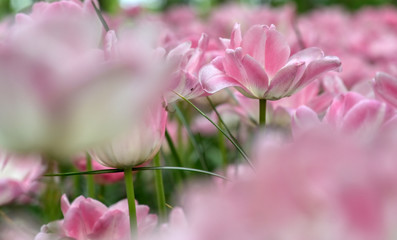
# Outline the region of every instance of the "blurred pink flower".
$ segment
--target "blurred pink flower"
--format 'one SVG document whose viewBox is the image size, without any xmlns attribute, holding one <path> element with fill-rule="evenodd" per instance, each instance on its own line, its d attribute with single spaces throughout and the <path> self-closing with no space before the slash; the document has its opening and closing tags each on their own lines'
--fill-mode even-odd
<svg viewBox="0 0 397 240">
<path fill-rule="evenodd" d="M 150 107 L 143 113 L 144 115 L 143 120 L 131 125 L 129 129 L 124 134 L 110 142 L 99 146 L 91 150 L 90 153 L 98 162 L 105 166 L 115 168 L 129 168 L 137 166 L 152 159 L 158 152 L 162 144 L 164 137 L 167 118 L 167 112 L 161 104 L 157 104 L 156 106 Z"/>
<path fill-rule="evenodd" d="M 125 130 L 128 125 L 140 116 L 136 114 L 158 93 L 154 79 L 140 73 L 149 69 L 148 65 L 157 63 L 144 60 L 143 56 L 149 56 L 151 52 L 142 45 L 140 49 L 142 54 L 137 57 L 136 52 L 129 58 L 139 58 L 142 68 L 129 65 L 117 57 L 107 58 L 107 50 L 100 49 L 102 26 L 91 5 L 91 1 L 82 2 L 75 0 L 34 4 L 32 14 L 18 14 L 13 25 L 7 31 L 6 37 L 0 41 L 0 119 L 0 143 L 3 147 L 17 151 L 33 151 L 56 155 L 66 155 L 75 153 L 103 142 Z"/>
<path fill-rule="evenodd" d="M 396 118 L 396 111 L 386 104 L 386 103 L 371 99 L 367 99 L 359 94 L 353 92 L 349 92 L 336 97 L 333 101 L 322 121 L 326 125 L 347 133 L 355 133 L 367 137 L 373 136 L 375 134 L 386 124 Z M 305 106 L 302 106 L 298 108 L 293 116 L 292 126 L 295 133 L 299 133 L 308 129 L 318 127 L 321 123 L 321 122 L 316 112 Z"/>
<path fill-rule="evenodd" d="M 375 77 L 373 88 L 376 96 L 377 97 L 393 106 L 393 107 L 397 108 L 397 77 L 395 77 L 389 74 L 382 72 L 378 72 Z"/>
<path fill-rule="evenodd" d="M 211 64 L 204 67 L 200 72 L 200 81 L 205 91 L 209 93 L 214 93 L 224 88 L 234 86 L 247 97 L 262 99 L 275 100 L 288 96 L 290 96 L 308 84 L 321 74 L 339 68 L 341 64 L 337 57 L 324 56 L 324 54 L 319 48 L 309 48 L 301 51 L 290 57 L 290 49 L 284 37 L 277 31 L 273 25 L 269 27 L 265 25 L 255 25 L 250 28 L 242 38 L 241 33 L 240 26 L 236 24 L 230 39 L 221 39 L 227 49 L 224 56 L 220 56 L 214 59 Z"/>
<path fill-rule="evenodd" d="M 67 195 L 63 195 L 61 201 L 61 206 L 64 217 L 64 220 L 55 221 L 43 226 L 40 233 L 36 235 L 35 240 L 46 240 L 63 239 L 84 240 L 88 239 L 97 240 L 107 240 L 111 239 L 130 240 L 130 231 L 128 209 L 128 204 L 126 199 L 122 200 L 108 208 L 99 201 L 81 196 L 77 198 L 70 204 L 66 196 Z M 153 214 L 149 214 L 149 207 L 145 205 L 139 205 L 136 201 L 138 229 L 138 234 L 141 236 L 151 233 L 157 224 L 157 216 Z"/>
<path fill-rule="evenodd" d="M 245 239 L 256 240 L 271 239 L 278 240 L 293 239 L 326 240 L 342 239 L 365 240 L 393 239 L 395 226 L 397 208 L 395 203 L 397 190 L 396 178 L 397 164 L 393 159 L 397 155 L 392 143 L 379 148 L 376 143 L 362 144 L 355 136 L 338 133 L 325 129 L 313 132 L 281 146 L 265 145 L 263 139 L 258 139 L 253 157 L 257 165 L 256 173 L 249 171 L 221 189 L 222 184 L 205 183 L 189 189 L 188 193 L 182 199 L 188 227 L 182 227 L 177 231 L 162 239 L 217 240 L 236 240 Z"/>
<path fill-rule="evenodd" d="M 13 202 L 24 203 L 29 203 L 34 195 L 40 192 L 40 184 L 38 180 L 45 171 L 46 168 L 40 156 L 36 155 L 21 155 L 9 154 L 3 151 L 0 154 L 0 206 L 6 204 Z"/>
<path fill-rule="evenodd" d="M 176 66 L 176 70 L 171 76 L 170 91 L 165 93 L 165 96 L 167 103 L 171 103 L 181 98 L 175 94 L 175 92 L 183 96 L 188 99 L 192 99 L 201 96 L 205 93 L 198 79 L 199 71 L 202 66 L 207 63 L 205 56 L 209 40 L 207 34 L 202 34 L 198 44 L 197 48 L 191 48 L 191 43 L 187 42 L 182 43 L 177 46 L 171 50 L 168 54 L 166 58 L 167 63 L 173 66 Z"/>
</svg>

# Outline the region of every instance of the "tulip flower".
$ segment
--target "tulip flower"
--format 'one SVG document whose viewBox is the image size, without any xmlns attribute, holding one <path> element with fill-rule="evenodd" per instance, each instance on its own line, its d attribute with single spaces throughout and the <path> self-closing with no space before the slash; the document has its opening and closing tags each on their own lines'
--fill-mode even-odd
<svg viewBox="0 0 397 240">
<path fill-rule="evenodd" d="M 179 99 L 175 92 L 183 96 L 188 99 L 199 97 L 205 93 L 198 79 L 199 71 L 201 67 L 205 64 L 205 55 L 209 40 L 207 34 L 202 34 L 198 44 L 197 48 L 191 48 L 191 42 L 186 42 L 182 43 L 177 46 L 169 52 L 166 58 L 166 61 L 168 64 L 176 66 L 176 71 L 172 74 L 170 84 L 170 90 L 165 96 L 167 103 L 173 102 Z"/>
<path fill-rule="evenodd" d="M 321 123 L 344 132 L 360 134 L 366 137 L 373 135 L 385 125 L 389 123 L 396 118 L 396 111 L 385 103 L 372 99 L 367 99 L 359 94 L 351 92 L 336 97 L 325 115 L 322 122 L 319 119 L 316 112 L 305 106 L 299 107 L 293 115 L 292 122 L 293 130 L 295 134 L 320 126 Z"/>
<path fill-rule="evenodd" d="M 224 56 L 220 56 L 216 58 L 208 65 L 201 70 L 199 79 L 205 91 L 212 94 L 226 87 L 236 87 L 241 93 L 250 98 L 274 100 L 289 96 L 301 89 L 312 81 L 321 74 L 329 71 L 338 69 L 342 65 L 337 57 L 327 56 L 318 48 L 307 48 L 290 57 L 290 49 L 287 42 L 281 34 L 276 29 L 273 25 L 269 27 L 265 25 L 253 25 L 242 38 L 241 34 L 240 25 L 236 24 L 234 28 L 230 39 L 221 39 L 226 48 Z"/>
<path fill-rule="evenodd" d="M 378 72 L 375 77 L 373 88 L 375 93 L 377 97 L 393 106 L 393 107 L 397 107 L 397 77 L 395 77 L 389 74 L 381 72 Z"/>
<path fill-rule="evenodd" d="M 153 62 L 144 61 L 141 56 L 133 54 L 130 58 L 140 58 L 140 67 L 128 65 L 124 59 L 106 58 L 106 51 L 100 48 L 102 28 L 97 16 L 92 9 L 91 2 L 87 0 L 84 4 L 77 0 L 34 4 L 32 14 L 20 14 L 16 16 L 15 24 L 10 26 L 4 39 L 0 40 L 0 145 L 10 150 L 25 152 L 33 151 L 51 155 L 69 155 L 86 149 L 108 140 L 124 130 L 137 117 L 138 113 L 152 97 L 155 89 L 152 79 L 144 76 L 150 64 L 159 65 Z M 143 56 L 150 55 L 150 51 L 141 46 Z M 147 66 L 142 70 L 141 65 Z"/>
<path fill-rule="evenodd" d="M 22 155 L 8 154 L 3 151 L 0 154 L 0 206 L 12 202 L 26 203 L 31 199 L 35 192 L 39 192 L 40 186 L 38 179 L 44 172 L 46 168 L 40 156 L 36 155 L 28 155 L 24 156 Z"/>
<path fill-rule="evenodd" d="M 100 240 L 116 239 L 125 240 L 131 240 L 130 235 L 127 200 L 122 200 L 108 208 L 99 201 L 81 196 L 77 198 L 70 204 L 65 194 L 61 200 L 61 208 L 65 219 L 52 222 L 43 226 L 40 233 L 36 235 L 35 240 L 60 239 L 70 239 L 81 240 L 85 239 Z M 138 231 L 141 236 L 149 233 L 153 230 L 157 223 L 157 216 L 153 214 L 149 214 L 149 207 L 144 205 L 139 205 L 135 202 L 137 210 Z"/>
<path fill-rule="evenodd" d="M 103 165 L 108 167 L 119 168 L 132 168 L 152 159 L 160 149 L 164 136 L 167 117 L 167 112 L 160 104 L 147 111 L 144 120 L 132 125 L 128 132 L 125 133 L 111 142 L 95 148 L 91 151 L 93 158 Z"/>
</svg>

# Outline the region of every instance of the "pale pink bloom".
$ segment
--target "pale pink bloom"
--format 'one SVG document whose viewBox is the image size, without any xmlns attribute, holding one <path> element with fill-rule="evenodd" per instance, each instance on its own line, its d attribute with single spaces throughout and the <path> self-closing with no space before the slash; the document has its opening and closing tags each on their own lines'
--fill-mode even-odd
<svg viewBox="0 0 397 240">
<path fill-rule="evenodd" d="M 184 210 L 189 228 L 181 228 L 178 234 L 171 234 L 167 239 L 202 240 L 237 240 L 244 239 L 257 240 L 270 239 L 279 240 L 294 239 L 317 240 L 331 240 L 342 239 L 363 240 L 394 239 L 396 215 L 396 193 L 397 189 L 396 178 L 397 165 L 394 159 L 396 152 L 392 144 L 378 148 L 374 141 L 369 145 L 360 145 L 355 137 L 328 131 L 315 131 L 281 147 L 263 145 L 263 139 L 259 139 L 254 159 L 257 165 L 256 173 L 246 172 L 250 177 L 235 179 L 234 183 L 219 191 L 219 185 L 204 183 L 197 187 L 191 188 L 182 200 L 184 204 Z"/>
<path fill-rule="evenodd" d="M 396 117 L 396 112 L 389 106 L 386 103 L 371 99 L 367 99 L 359 94 L 351 92 L 336 97 L 323 118 L 322 123 L 326 126 L 338 129 L 343 132 L 354 133 L 367 137 L 372 136 L 377 133 L 382 126 L 391 120 Z M 314 127 L 315 128 L 319 126 L 321 122 L 318 116 L 314 111 L 307 107 L 303 106 L 298 108 L 293 116 L 293 129 L 296 133 L 301 132 Z"/>
<path fill-rule="evenodd" d="M 91 150 L 90 153 L 98 162 L 105 166 L 115 168 L 129 168 L 137 166 L 152 159 L 160 149 L 163 142 L 167 118 L 167 112 L 161 104 L 158 104 L 150 107 L 142 113 L 144 115 L 142 120 L 131 125 L 129 129 L 120 136 L 116 138 L 112 141 L 99 146 Z"/>
<path fill-rule="evenodd" d="M 31 201 L 38 192 L 40 192 L 40 186 L 39 179 L 44 173 L 46 168 L 40 156 L 36 155 L 21 155 L 9 154 L 3 151 L 0 154 L 0 205 L 8 204 L 12 202 L 23 203 L 27 203 Z"/>
<path fill-rule="evenodd" d="M 94 177 L 95 182 L 99 184 L 111 184 L 117 182 L 118 182 L 124 179 L 124 173 L 120 172 L 121 173 L 113 173 L 99 174 L 93 175 Z M 74 161 L 74 163 L 79 170 L 82 171 L 87 171 L 87 166 L 86 157 L 83 155 L 79 155 L 81 156 L 76 157 Z M 91 160 L 92 166 L 92 170 L 102 170 L 111 169 L 111 168 L 103 166 L 94 159 Z"/>
<path fill-rule="evenodd" d="M 222 39 L 226 48 L 225 55 L 215 58 L 210 65 L 205 66 L 200 72 L 200 81 L 205 91 L 209 93 L 213 93 L 227 87 L 235 87 L 247 97 L 263 99 L 274 100 L 289 96 L 301 89 L 312 81 L 321 74 L 339 68 L 341 64 L 337 57 L 324 56 L 324 54 L 319 48 L 309 48 L 301 51 L 290 57 L 290 49 L 284 37 L 277 31 L 273 25 L 269 27 L 265 25 L 255 25 L 250 28 L 242 38 L 241 33 L 240 26 L 236 24 L 230 39 Z"/>
<path fill-rule="evenodd" d="M 373 87 L 376 97 L 390 104 L 391 105 L 396 108 L 397 106 L 397 77 L 395 77 L 389 74 L 382 72 L 378 72 L 375 77 Z"/>
<path fill-rule="evenodd" d="M 128 125 L 137 118 L 137 114 L 156 93 L 152 78 L 143 77 L 142 71 L 148 71 L 149 61 L 143 61 L 143 57 L 151 54 L 143 47 L 140 55 L 132 55 L 134 59 L 139 59 L 146 68 L 137 68 L 115 58 L 106 58 L 103 50 L 99 48 L 101 40 L 102 27 L 89 1 L 82 3 L 76 0 L 34 4 L 31 15 L 17 14 L 14 25 L 9 28 L 5 38 L 0 42 L 0 109 L 2 113 L 0 120 L 0 144 L 7 148 L 20 151 L 39 151 L 54 155 L 72 154 L 103 142 L 125 130 Z M 155 61 L 150 63 L 157 66 Z"/>
<path fill-rule="evenodd" d="M 175 93 L 177 93 L 188 99 L 192 99 L 201 96 L 205 93 L 200 84 L 198 79 L 199 71 L 203 65 L 207 63 L 205 56 L 209 40 L 207 34 L 202 34 L 198 44 L 197 48 L 192 48 L 190 42 L 185 42 L 180 44 L 174 48 L 167 54 L 166 61 L 170 66 L 175 66 L 177 70 L 171 75 L 169 90 L 165 95 L 167 103 L 171 103 L 181 98 Z"/>
<path fill-rule="evenodd" d="M 94 199 L 88 198 L 81 196 L 77 198 L 70 204 L 65 194 L 61 200 L 61 208 L 64 216 L 63 220 L 55 221 L 43 226 L 40 233 L 36 235 L 35 240 L 73 239 L 74 240 L 108 240 L 113 239 L 130 240 L 130 232 L 128 208 L 128 204 L 126 198 L 109 207 Z M 157 216 L 153 214 L 149 214 L 149 207 L 145 205 L 139 205 L 136 201 L 136 208 L 138 227 L 138 233 L 141 237 L 152 232 L 157 223 Z"/>
</svg>

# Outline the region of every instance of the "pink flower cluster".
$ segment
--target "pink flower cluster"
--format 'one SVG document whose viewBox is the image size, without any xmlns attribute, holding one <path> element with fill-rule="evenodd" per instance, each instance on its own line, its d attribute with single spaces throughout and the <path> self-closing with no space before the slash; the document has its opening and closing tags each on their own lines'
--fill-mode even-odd
<svg viewBox="0 0 397 240">
<path fill-rule="evenodd" d="M 182 180 L 177 183 L 186 187 L 178 202 L 167 199 L 174 206 L 167 221 L 149 213 L 149 206 L 136 204 L 138 239 L 187 240 L 288 240 L 292 239 L 317 240 L 391 240 L 396 238 L 397 204 L 397 61 L 397 10 L 393 8 L 363 9 L 355 13 L 348 13 L 338 8 L 318 10 L 297 16 L 293 7 L 272 8 L 226 5 L 214 10 L 204 19 L 187 6 L 156 14 L 140 9 L 127 10 L 115 16 L 102 15 L 107 24 L 102 24 L 93 6 L 97 1 L 63 0 L 34 4 L 30 13 L 21 13 L 0 23 L 0 148 L 6 150 L 0 154 L 0 206 L 15 203 L 32 203 L 41 192 L 40 178 L 44 173 L 46 164 L 57 165 L 57 159 L 76 159 L 75 164 L 80 171 L 88 170 L 85 157 L 70 157 L 82 153 L 91 155 L 93 171 L 109 171 L 93 178 L 105 189 L 107 184 L 126 179 L 132 168 L 148 164 L 162 150 L 155 164 L 173 165 L 167 156 L 172 154 L 182 167 L 201 153 L 194 148 L 199 134 L 205 156 L 207 149 L 212 168 L 222 168 L 228 180 L 215 179 L 190 185 Z M 34 240 L 72 239 L 77 240 L 131 239 L 128 200 L 122 200 L 108 207 L 98 200 L 80 196 L 71 203 L 64 194 L 61 199 L 63 218 L 44 225 Z M 205 118 L 191 111 L 180 96 L 190 100 L 218 124 L 234 143 L 229 144 Z M 245 164 L 235 164 L 238 159 L 231 159 L 236 147 L 253 161 L 252 168 Z M 62 192 L 66 192 L 66 181 L 52 183 Z M 71 161 L 59 161 L 60 168 L 73 168 Z M 163 185 L 160 174 L 155 176 L 156 184 Z M 164 148 L 164 136 L 168 137 L 168 149 Z M 109 173 L 113 167 L 119 173 Z M 215 138 L 220 146 L 214 146 Z"/>
</svg>

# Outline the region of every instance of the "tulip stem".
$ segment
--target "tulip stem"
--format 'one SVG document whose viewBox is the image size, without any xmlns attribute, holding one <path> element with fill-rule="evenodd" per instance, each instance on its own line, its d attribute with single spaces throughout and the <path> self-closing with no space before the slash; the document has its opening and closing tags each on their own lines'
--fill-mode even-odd
<svg viewBox="0 0 397 240">
<path fill-rule="evenodd" d="M 136 211 L 135 198 L 133 182 L 132 169 L 130 168 L 124 170 L 125 185 L 126 187 L 127 196 L 129 212 L 130 223 L 131 239 L 136 239 L 134 238 L 137 234 L 137 222 Z"/>
<path fill-rule="evenodd" d="M 164 188 L 163 179 L 161 170 L 155 170 L 155 183 L 156 189 L 157 201 L 160 219 L 163 220 L 165 219 L 166 215 L 166 206 Z M 154 166 L 156 167 L 160 167 L 160 155 L 158 152 L 154 158 Z"/>
<path fill-rule="evenodd" d="M 266 116 L 267 100 L 265 99 L 259 99 L 259 125 L 261 126 L 265 126 L 266 124 Z"/>
<path fill-rule="evenodd" d="M 86 177 L 87 183 L 87 187 L 88 197 L 93 198 L 95 198 L 95 189 L 94 176 L 92 175 L 87 175 Z M 92 161 L 91 157 L 87 152 L 86 157 L 86 167 L 87 171 L 92 171 L 93 169 L 92 165 Z"/>
</svg>

